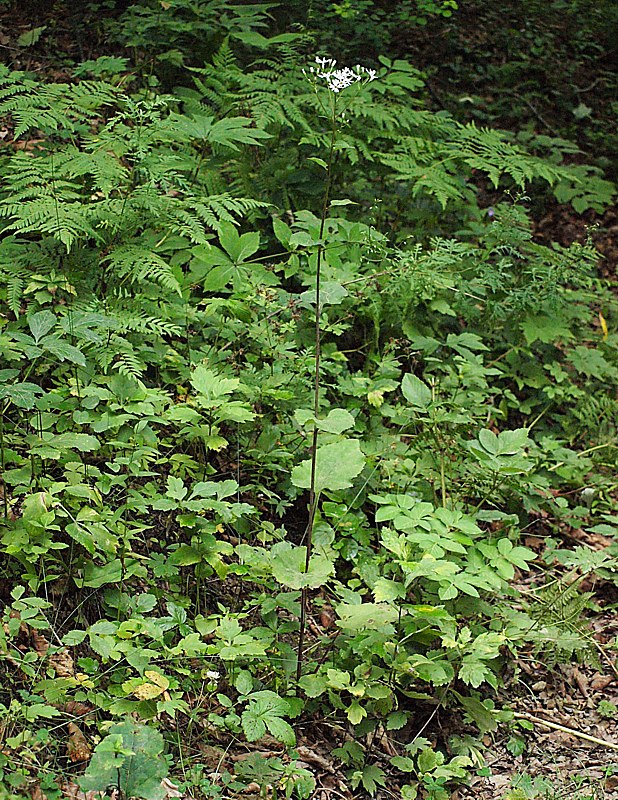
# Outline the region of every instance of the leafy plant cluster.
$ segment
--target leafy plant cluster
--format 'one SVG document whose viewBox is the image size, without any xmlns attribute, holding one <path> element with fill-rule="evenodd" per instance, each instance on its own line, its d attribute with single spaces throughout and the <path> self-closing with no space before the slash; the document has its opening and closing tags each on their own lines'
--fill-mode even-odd
<svg viewBox="0 0 618 800">
<path fill-rule="evenodd" d="M 38 786 L 51 797 L 71 786 L 157 800 L 169 775 L 199 796 L 218 798 L 254 783 L 292 797 L 311 797 L 316 779 L 298 754 L 308 723 L 330 742 L 351 787 L 370 793 L 396 779 L 404 797 L 444 798 L 450 781 L 462 781 L 477 762 L 478 744 L 464 734 L 436 745 L 424 734 L 433 717 L 453 707 L 470 729 L 491 732 L 511 717 L 494 703 L 503 664 L 523 647 L 558 660 L 593 657 L 583 618 L 590 597 L 579 589 L 590 573 L 613 581 L 614 553 L 560 548 L 561 525 L 613 536 L 612 473 L 616 457 L 618 349 L 614 297 L 596 273 L 592 246 L 545 247 L 534 241 L 523 195 L 529 181 L 577 186 L 581 178 L 571 167 L 529 154 L 497 131 L 463 124 L 424 107 L 422 75 L 405 61 L 380 57 L 374 78 L 335 94 L 310 77 L 305 34 L 269 30 L 266 6 L 177 2 L 131 5 L 124 34 L 137 62 L 105 56 L 82 65 L 63 83 L 2 69 L 0 114 L 9 132 L 2 160 L 0 466 L 1 484 L 0 787 L 10 797 Z M 280 749 L 280 757 L 227 760 L 229 748 L 250 748 L 267 735 Z M 541 557 L 519 540 L 541 518 L 553 536 Z M 490 210 L 480 208 L 473 184 L 481 172 L 504 198 Z M 197 20 L 206 32 L 198 64 L 186 62 Z M 516 580 L 534 568 L 539 599 L 519 594 Z M 543 570 L 558 564 L 563 583 L 543 586 Z M 210 769 L 199 753 L 204 742 L 221 755 Z"/>
</svg>

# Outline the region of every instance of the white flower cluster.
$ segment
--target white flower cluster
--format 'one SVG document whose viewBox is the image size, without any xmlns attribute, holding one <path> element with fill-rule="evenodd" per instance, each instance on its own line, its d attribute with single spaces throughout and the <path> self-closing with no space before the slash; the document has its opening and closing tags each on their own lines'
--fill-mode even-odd
<svg viewBox="0 0 618 800">
<path fill-rule="evenodd" d="M 368 82 L 374 80 L 377 74 L 375 70 L 370 69 L 357 65 L 352 68 L 348 67 L 336 69 L 337 60 L 326 58 L 316 57 L 315 61 L 318 66 L 309 68 L 309 78 L 313 77 L 321 79 L 325 81 L 329 89 L 334 93 L 338 93 L 352 85 L 362 81 Z"/>
</svg>

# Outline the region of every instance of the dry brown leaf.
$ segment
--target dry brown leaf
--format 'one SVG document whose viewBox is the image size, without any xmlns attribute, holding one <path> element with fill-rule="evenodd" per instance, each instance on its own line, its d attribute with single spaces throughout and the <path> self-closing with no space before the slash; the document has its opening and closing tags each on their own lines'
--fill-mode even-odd
<svg viewBox="0 0 618 800">
<path fill-rule="evenodd" d="M 614 681 L 614 679 L 612 676 L 602 675 L 596 673 L 593 677 L 590 682 L 590 687 L 594 690 L 598 691 L 604 689 Z"/>
<path fill-rule="evenodd" d="M 77 701 L 69 701 L 65 704 L 59 705 L 58 709 L 68 714 L 78 717 L 85 717 L 94 713 L 94 708 L 84 703 Z"/>
<path fill-rule="evenodd" d="M 308 747 L 300 745 L 296 749 L 301 759 L 307 763 L 311 764 L 312 763 L 329 772 L 335 772 L 333 764 L 321 755 Z"/>
<path fill-rule="evenodd" d="M 78 785 L 72 782 L 62 784 L 60 788 L 64 798 L 68 800 L 101 800 L 103 797 L 103 793 L 96 791 L 90 791 L 85 793 L 80 790 Z"/>
<path fill-rule="evenodd" d="M 609 791 L 613 791 L 618 789 L 618 775 L 611 775 L 606 778 L 605 783 L 605 789 Z"/>
<path fill-rule="evenodd" d="M 54 669 L 58 677 L 74 677 L 74 662 L 70 653 L 66 650 L 62 650 L 49 657 L 49 663 Z"/>
<path fill-rule="evenodd" d="M 73 763 L 81 763 L 89 760 L 92 752 L 87 740 L 84 734 L 76 724 L 71 722 L 68 725 L 69 736 L 67 744 L 67 750 L 69 758 Z"/>
<path fill-rule="evenodd" d="M 585 698 L 589 698 L 588 683 L 586 676 L 576 667 L 574 667 L 571 672 L 572 678 L 576 684 L 579 689 L 581 693 Z"/>
<path fill-rule="evenodd" d="M 31 790 L 30 789 L 31 800 L 47 800 L 47 796 L 43 793 L 41 788 L 38 783 L 33 786 Z"/>
<path fill-rule="evenodd" d="M 33 630 L 31 635 L 33 647 L 36 653 L 43 659 L 46 655 L 50 645 L 48 641 L 42 634 L 35 630 Z"/>
</svg>

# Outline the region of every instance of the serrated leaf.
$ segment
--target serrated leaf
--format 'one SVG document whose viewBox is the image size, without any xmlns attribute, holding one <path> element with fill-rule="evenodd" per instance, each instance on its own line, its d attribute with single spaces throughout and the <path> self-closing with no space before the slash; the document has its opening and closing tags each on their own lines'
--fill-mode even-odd
<svg viewBox="0 0 618 800">
<path fill-rule="evenodd" d="M 320 494 L 325 490 L 333 490 L 351 488 L 353 479 L 363 470 L 365 459 L 357 440 L 347 439 L 318 448 L 316 456 L 315 487 L 316 494 Z M 294 486 L 307 489 L 311 487 L 311 459 L 304 461 L 292 470 L 291 479 Z"/>
<path fill-rule="evenodd" d="M 273 716 L 269 716 L 265 718 L 266 726 L 270 734 L 287 746 L 292 747 L 296 744 L 296 739 L 294 731 L 291 725 L 285 720 L 279 717 Z"/>
<path fill-rule="evenodd" d="M 169 679 L 159 673 L 152 670 L 146 670 L 143 676 L 149 680 L 132 688 L 132 694 L 140 701 L 153 699 L 164 693 L 169 687 Z"/>
<path fill-rule="evenodd" d="M 485 663 L 470 657 L 464 656 L 459 671 L 459 676 L 460 680 L 474 688 L 478 688 L 484 681 L 490 671 Z"/>
<path fill-rule="evenodd" d="M 376 580 L 374 585 L 373 592 L 376 603 L 384 602 L 388 602 L 405 597 L 405 588 L 402 583 L 381 577 Z"/>
<path fill-rule="evenodd" d="M 238 389 L 240 382 L 238 378 L 226 378 L 219 375 L 215 372 L 204 365 L 198 365 L 193 371 L 191 375 L 191 383 L 194 389 L 208 401 L 225 400 L 227 395 Z"/>
<path fill-rule="evenodd" d="M 55 337 L 47 337 L 40 342 L 42 348 L 56 356 L 62 361 L 68 361 L 82 367 L 86 367 L 86 360 L 84 355 L 78 348 L 59 338 Z"/>
<path fill-rule="evenodd" d="M 432 400 L 432 394 L 431 390 L 425 383 L 412 373 L 408 373 L 403 377 L 401 386 L 402 392 L 406 400 L 415 408 L 426 409 L 430 404 Z"/>
<path fill-rule="evenodd" d="M 400 730 L 407 724 L 409 717 L 409 713 L 402 711 L 394 711 L 389 714 L 386 721 L 386 730 Z"/>
<path fill-rule="evenodd" d="M 163 800 L 167 793 L 162 781 L 167 775 L 169 770 L 167 763 L 163 756 L 163 736 L 152 727 L 127 721 L 111 727 L 108 736 L 96 747 L 86 772 L 79 780 L 80 789 L 84 792 L 105 792 L 109 786 L 117 786 L 126 798 L 141 798 L 145 800 Z"/>
<path fill-rule="evenodd" d="M 312 554 L 309 565 L 309 570 L 305 573 L 306 548 L 294 546 L 287 542 L 281 542 L 274 545 L 271 549 L 271 566 L 274 578 L 281 584 L 291 589 L 298 590 L 305 588 L 318 588 L 326 583 L 334 572 L 334 563 L 324 555 Z"/>
<path fill-rule="evenodd" d="M 35 384 L 27 382 L 23 382 L 0 388 L 0 399 L 8 399 L 16 406 L 28 410 L 34 406 L 36 399 L 36 395 L 43 394 L 43 390 Z"/>
<path fill-rule="evenodd" d="M 37 345 L 41 338 L 47 334 L 55 326 L 57 319 L 55 315 L 51 311 L 45 310 L 31 315 L 28 319 L 28 326 Z"/>
<path fill-rule="evenodd" d="M 338 620 L 337 625 L 346 631 L 355 632 L 366 629 L 379 629 L 386 633 L 394 631 L 392 624 L 396 621 L 399 615 L 396 607 L 385 604 L 371 603 L 363 603 L 358 605 L 341 603 L 337 607 Z"/>
<path fill-rule="evenodd" d="M 29 30 L 21 34 L 17 39 L 17 45 L 20 47 L 28 47 L 34 45 L 40 38 L 43 33 L 47 28 L 47 25 L 43 25 Z"/>
<path fill-rule="evenodd" d="M 348 708 L 346 713 L 349 721 L 352 725 L 356 725 L 360 723 L 367 715 L 367 711 L 362 707 L 358 701 L 353 701 Z"/>
<path fill-rule="evenodd" d="M 339 283 L 332 281 L 325 281 L 321 284 L 320 291 L 320 306 L 323 307 L 327 305 L 336 305 L 341 304 L 348 295 L 348 291 Z M 308 308 L 316 304 L 316 289 L 310 289 L 300 294 L 299 303 L 300 307 Z"/>
</svg>

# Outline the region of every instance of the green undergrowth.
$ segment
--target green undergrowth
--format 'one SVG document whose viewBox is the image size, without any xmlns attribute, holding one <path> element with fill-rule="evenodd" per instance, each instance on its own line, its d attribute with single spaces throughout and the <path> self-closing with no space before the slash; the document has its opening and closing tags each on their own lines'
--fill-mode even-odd
<svg viewBox="0 0 618 800">
<path fill-rule="evenodd" d="M 327 745 L 350 790 L 372 794 L 388 784 L 406 798 L 443 798 L 483 762 L 479 734 L 524 729 L 497 700 L 505 664 L 513 665 L 520 650 L 551 663 L 599 657 L 585 618 L 595 600 L 587 581 L 614 582 L 616 551 L 564 546 L 563 531 L 582 530 L 612 539 L 614 531 L 618 355 L 615 298 L 596 272 L 597 255 L 591 245 L 541 246 L 532 237 L 526 192 L 581 186 L 581 175 L 567 165 L 527 153 L 499 131 L 463 124 L 426 108 L 423 76 L 407 62 L 380 57 L 374 80 L 358 82 L 336 95 L 312 72 L 306 33 L 269 31 L 264 7 L 180 1 L 130 7 L 123 32 L 135 58 L 105 57 L 80 65 L 66 83 L 2 69 L 0 112 L 8 133 L 1 159 L 0 438 L 2 523 L 0 527 L 0 796 L 61 796 L 77 784 L 85 792 L 116 788 L 122 798 L 164 798 L 166 776 L 198 799 L 232 797 L 257 783 L 263 796 L 311 797 L 320 776 L 295 748 Z M 504 198 L 490 210 L 478 207 L 474 180 L 481 173 Z M 202 63 L 187 63 L 196 29 L 187 14 L 198 8 L 204 28 Z M 315 407 L 316 305 L 322 342 L 317 413 Z M 309 502 L 315 502 L 310 559 L 306 547 Z M 298 646 L 301 604 L 308 616 L 304 650 Z"/>
</svg>

